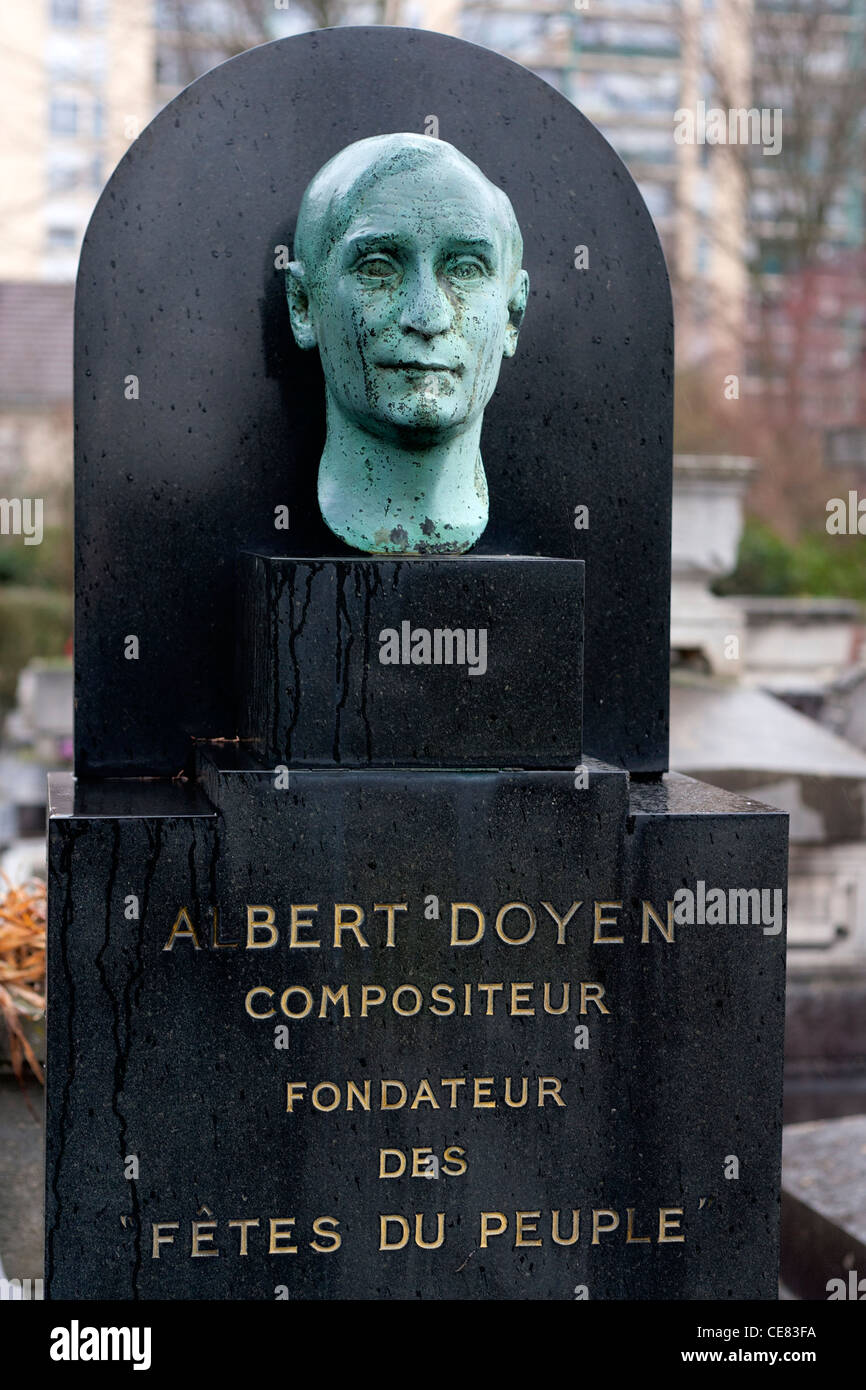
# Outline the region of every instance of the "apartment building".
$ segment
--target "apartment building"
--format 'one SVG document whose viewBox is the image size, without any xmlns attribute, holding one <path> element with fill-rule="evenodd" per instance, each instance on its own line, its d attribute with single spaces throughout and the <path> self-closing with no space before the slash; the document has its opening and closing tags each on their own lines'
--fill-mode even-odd
<svg viewBox="0 0 866 1390">
<path fill-rule="evenodd" d="M 151 114 L 154 38 L 150 0 L 32 0 L 26 4 L 6 4 L 0 12 L 0 280 L 69 280 L 74 277 L 82 236 L 96 199 L 115 164 Z"/>
<path fill-rule="evenodd" d="M 797 260 L 797 206 L 781 161 L 754 149 L 675 138 L 676 112 L 711 105 L 782 108 L 786 132 L 794 131 L 804 98 L 813 106 L 822 79 L 831 93 L 844 73 L 862 75 L 866 0 L 808 0 L 812 26 L 804 33 L 803 0 L 517 0 L 383 0 L 379 3 L 333 2 L 316 7 L 331 23 L 395 22 L 440 30 L 488 46 L 530 67 L 574 101 L 603 132 L 635 176 L 659 229 L 674 284 L 680 364 L 714 362 L 722 372 L 761 374 L 768 333 L 776 342 L 789 334 L 781 282 Z M 259 7 L 227 0 L 32 0 L 0 10 L 0 280 L 70 280 L 74 275 L 82 234 L 101 186 L 133 137 L 180 88 L 222 59 L 260 41 L 311 27 L 314 11 L 297 0 Z M 860 161 L 833 191 L 822 234 L 821 254 L 829 256 L 863 247 L 863 169 Z M 797 43 L 811 45 L 816 72 L 807 93 L 786 89 L 780 55 Z M 749 313 L 757 292 L 768 302 L 779 299 L 779 312 Z"/>
</svg>

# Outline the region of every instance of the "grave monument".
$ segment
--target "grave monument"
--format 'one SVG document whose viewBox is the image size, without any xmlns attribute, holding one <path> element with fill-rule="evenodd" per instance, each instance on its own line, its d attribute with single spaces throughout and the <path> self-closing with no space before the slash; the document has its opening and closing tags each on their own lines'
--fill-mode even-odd
<svg viewBox="0 0 866 1390">
<path fill-rule="evenodd" d="M 707 1299 L 775 1297 L 778 1267 L 786 817 L 754 802 L 666 773 L 672 399 L 670 296 L 657 237 L 633 181 L 597 131 L 550 86 L 493 53 L 439 35 L 381 28 L 305 34 L 248 52 L 206 75 L 167 106 L 127 153 L 98 203 L 82 252 L 76 311 L 76 773 L 51 782 L 46 1287 L 51 1299 Z"/>
</svg>

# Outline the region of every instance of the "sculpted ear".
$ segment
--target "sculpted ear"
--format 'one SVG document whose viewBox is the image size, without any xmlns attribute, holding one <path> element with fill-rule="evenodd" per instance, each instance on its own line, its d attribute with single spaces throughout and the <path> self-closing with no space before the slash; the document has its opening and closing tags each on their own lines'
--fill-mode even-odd
<svg viewBox="0 0 866 1390">
<path fill-rule="evenodd" d="M 529 278 L 526 270 L 520 270 L 515 278 L 508 304 L 509 318 L 505 334 L 505 344 L 503 350 L 503 357 L 510 357 L 514 355 L 517 345 L 519 329 L 523 319 L 528 299 L 529 285 Z"/>
<path fill-rule="evenodd" d="M 285 273 L 285 283 L 291 323 L 294 338 L 301 349 L 306 350 L 316 347 L 317 343 L 310 296 L 307 289 L 303 262 L 293 260 L 287 267 Z"/>
</svg>

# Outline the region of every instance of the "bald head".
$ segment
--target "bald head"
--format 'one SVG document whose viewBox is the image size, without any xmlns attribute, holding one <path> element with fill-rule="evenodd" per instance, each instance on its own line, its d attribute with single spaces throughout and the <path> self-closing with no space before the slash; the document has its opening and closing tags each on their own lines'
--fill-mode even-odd
<svg viewBox="0 0 866 1390">
<path fill-rule="evenodd" d="M 499 236 L 505 273 L 514 277 L 521 269 L 523 250 L 522 238 L 510 200 L 502 190 L 490 182 L 476 165 L 449 143 L 428 136 L 411 133 L 394 133 L 367 138 L 349 145 L 326 163 L 312 179 L 304 194 L 298 216 L 294 245 L 294 259 L 303 265 L 309 287 L 313 289 L 332 249 L 337 245 L 366 193 L 388 179 L 399 179 L 404 192 L 423 181 L 443 175 L 451 184 L 458 180 L 471 189 L 472 196 Z"/>
<path fill-rule="evenodd" d="M 324 377 L 327 435 L 319 476 L 319 501 L 323 517 L 337 536 L 377 553 L 459 552 L 475 541 L 487 520 L 487 488 L 478 448 L 483 412 L 495 389 L 503 359 L 514 355 L 528 294 L 528 275 L 522 267 L 522 240 L 509 199 L 451 144 L 416 134 L 392 134 L 353 143 L 329 161 L 310 182 L 299 210 L 293 260 L 286 269 L 286 288 L 292 332 L 298 347 L 319 352 Z"/>
</svg>

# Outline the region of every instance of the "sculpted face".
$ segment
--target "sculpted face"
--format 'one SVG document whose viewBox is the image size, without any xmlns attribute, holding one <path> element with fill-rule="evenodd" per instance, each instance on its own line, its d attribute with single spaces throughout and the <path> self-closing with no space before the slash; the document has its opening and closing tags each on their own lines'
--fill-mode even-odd
<svg viewBox="0 0 866 1390">
<path fill-rule="evenodd" d="M 481 414 L 495 387 L 503 355 L 512 354 L 516 339 L 508 308 L 513 276 L 509 248 L 482 188 L 460 168 L 420 169 L 411 181 L 394 174 L 384 178 L 362 195 L 323 267 L 321 296 L 330 299 L 329 311 L 317 315 L 317 339 L 326 380 L 345 411 L 382 438 L 446 435 Z"/>
<path fill-rule="evenodd" d="M 293 333 L 300 347 L 319 349 L 326 386 L 328 437 L 319 472 L 319 504 L 330 529 L 359 548 L 392 553 L 465 550 L 481 534 L 487 519 L 487 489 L 478 447 L 483 412 L 495 388 L 503 358 L 514 354 L 528 291 L 519 230 L 507 197 L 451 145 L 428 137 L 398 134 L 362 140 L 342 151 L 312 179 L 301 206 L 287 288 Z"/>
</svg>

